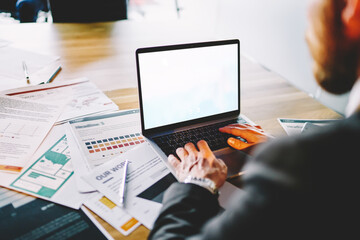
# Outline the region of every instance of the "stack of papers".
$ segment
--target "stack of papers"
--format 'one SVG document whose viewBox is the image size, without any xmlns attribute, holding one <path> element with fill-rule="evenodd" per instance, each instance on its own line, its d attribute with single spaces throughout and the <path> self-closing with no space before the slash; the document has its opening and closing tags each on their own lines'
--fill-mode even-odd
<svg viewBox="0 0 360 240">
<path fill-rule="evenodd" d="M 54 236 L 74 234 L 78 236 L 101 238 L 101 233 L 108 239 L 112 238 L 94 219 L 83 205 L 85 205 L 124 235 L 128 235 L 142 224 L 123 209 L 117 206 L 102 194 L 98 192 L 81 192 L 77 187 L 73 163 L 74 157 L 78 156 L 72 153 L 69 144 L 74 141 L 73 136 L 66 136 L 67 122 L 77 119 L 118 110 L 118 106 L 113 102 L 100 90 L 86 78 L 39 85 L 39 83 L 47 82 L 54 73 L 59 70 L 59 57 L 40 54 L 10 47 L 9 42 L 0 40 L 0 92 L 0 136 L 0 185 L 7 188 L 0 188 L 0 207 L 13 208 L 16 213 L 11 219 L 5 215 L 0 220 L 6 224 L 7 231 L 2 234 L 6 238 L 17 235 L 26 236 L 40 233 L 38 229 L 42 228 L 40 221 L 34 221 L 30 232 L 16 232 L 12 230 L 25 220 L 21 217 L 27 215 L 32 211 L 39 211 L 30 214 L 39 217 L 51 224 L 51 220 L 71 222 L 68 228 L 62 228 L 54 232 Z M 26 80 L 25 68 L 30 79 L 30 85 Z M 51 233 L 42 233 L 46 238 Z M 47 207 L 52 210 L 45 213 Z M 52 214 L 55 210 L 59 215 Z M 30 195 L 24 195 L 15 191 L 24 193 Z M 90 220 L 96 223 L 91 225 Z M 76 211 L 81 208 L 82 212 Z"/>
<path fill-rule="evenodd" d="M 98 194 L 82 194 L 76 187 L 72 162 L 72 155 L 69 149 L 65 123 L 73 119 L 99 113 L 118 110 L 118 106 L 114 103 L 92 83 L 85 78 L 74 80 L 6 90 L 0 93 L 0 150 L 0 185 L 9 189 L 21 192 L 68 207 L 78 210 L 84 203 Z M 92 201 L 99 206 L 100 201 Z M 127 221 L 123 225 L 131 226 Z M 11 194 L 15 191 L 7 191 Z M 134 224 L 135 228 L 140 224 Z"/>
<path fill-rule="evenodd" d="M 90 219 L 94 220 L 84 206 L 95 213 L 125 236 L 130 234 L 142 224 L 148 228 L 152 228 L 162 206 L 163 192 L 176 180 L 163 160 L 141 134 L 139 109 L 119 111 L 117 106 L 108 97 L 86 78 L 69 81 L 6 90 L 0 93 L 0 171 L 0 185 L 9 189 L 5 194 L 13 194 L 17 191 L 77 210 L 81 209 Z M 126 159 L 129 163 L 126 185 L 125 205 L 119 205 L 119 186 L 123 176 L 122 167 Z M 227 182 L 222 189 L 221 204 L 225 206 L 229 196 L 242 191 Z M 43 205 L 41 201 L 34 202 L 30 196 L 11 203 L 29 206 L 33 203 Z M 107 238 L 111 238 L 98 223 L 94 224 Z M 77 215 L 72 209 L 68 214 Z M 58 206 L 51 203 L 49 206 Z"/>
</svg>

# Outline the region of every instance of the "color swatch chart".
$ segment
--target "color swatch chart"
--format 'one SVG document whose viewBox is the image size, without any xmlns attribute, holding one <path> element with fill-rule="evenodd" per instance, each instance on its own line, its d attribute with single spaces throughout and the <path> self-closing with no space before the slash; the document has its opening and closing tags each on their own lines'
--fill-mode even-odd
<svg viewBox="0 0 360 240">
<path fill-rule="evenodd" d="M 143 136 L 139 133 L 133 133 L 135 134 L 130 134 L 117 137 L 110 138 L 85 142 L 86 148 L 87 148 L 89 153 L 92 154 L 101 152 L 105 152 L 117 150 L 116 152 L 118 153 L 122 153 L 138 144 L 142 143 L 146 141 Z M 105 154 L 103 157 L 107 157 L 107 154 Z"/>
<path fill-rule="evenodd" d="M 141 133 L 140 113 L 138 109 L 129 110 L 86 117 L 74 120 L 69 122 L 74 135 L 77 140 L 78 145 L 85 157 L 89 168 L 91 169 L 104 163 L 108 160 L 133 148 L 145 142 L 146 138 Z"/>
</svg>

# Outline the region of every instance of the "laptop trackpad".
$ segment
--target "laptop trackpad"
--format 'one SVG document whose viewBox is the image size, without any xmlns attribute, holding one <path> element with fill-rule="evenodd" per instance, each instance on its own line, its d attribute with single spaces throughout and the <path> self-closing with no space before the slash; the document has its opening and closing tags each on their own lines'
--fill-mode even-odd
<svg viewBox="0 0 360 240">
<path fill-rule="evenodd" d="M 232 149 L 231 148 L 227 148 L 214 152 L 216 156 L 216 157 L 221 159 L 224 161 L 228 168 L 228 177 L 232 176 L 239 173 L 242 169 L 247 158 L 251 156 L 241 151 Z"/>
</svg>

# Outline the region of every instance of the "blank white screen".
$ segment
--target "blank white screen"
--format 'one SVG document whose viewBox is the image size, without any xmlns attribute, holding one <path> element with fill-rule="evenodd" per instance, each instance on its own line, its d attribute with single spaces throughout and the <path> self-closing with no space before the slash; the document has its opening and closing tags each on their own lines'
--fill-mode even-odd
<svg viewBox="0 0 360 240">
<path fill-rule="evenodd" d="M 145 53 L 140 53 L 138 57 L 139 62 L 144 120 L 144 128 L 148 129 L 205 117 L 236 110 L 238 109 L 238 73 L 239 69 L 237 44 L 226 45 L 196 48 Z"/>
</svg>

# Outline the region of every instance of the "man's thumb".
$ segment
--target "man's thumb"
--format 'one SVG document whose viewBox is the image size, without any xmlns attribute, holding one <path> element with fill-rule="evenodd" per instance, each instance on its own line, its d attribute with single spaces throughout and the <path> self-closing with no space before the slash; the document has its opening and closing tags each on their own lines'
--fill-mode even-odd
<svg viewBox="0 0 360 240">
<path fill-rule="evenodd" d="M 238 139 L 231 137 L 229 139 L 228 137 L 227 143 L 232 147 L 238 150 L 241 150 L 251 146 L 251 144 L 247 143 L 244 142 Z"/>
</svg>

